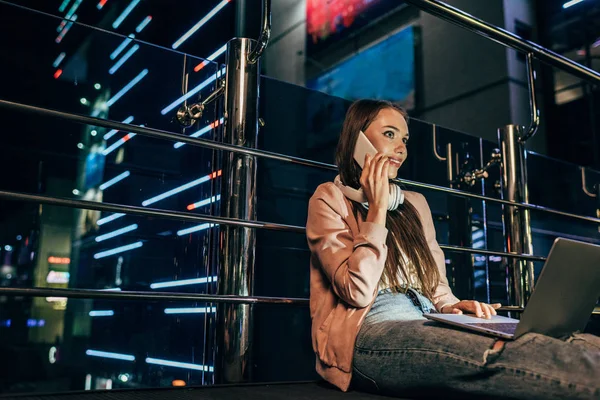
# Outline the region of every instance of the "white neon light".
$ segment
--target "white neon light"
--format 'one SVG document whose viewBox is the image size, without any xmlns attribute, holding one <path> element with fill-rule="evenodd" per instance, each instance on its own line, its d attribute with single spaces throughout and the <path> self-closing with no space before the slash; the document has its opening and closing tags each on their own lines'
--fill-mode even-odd
<svg viewBox="0 0 600 400">
<path fill-rule="evenodd" d="M 188 210 L 191 210 L 202 207 L 209 204 L 213 203 L 217 201 L 220 201 L 220 195 L 216 195 L 218 196 L 213 196 L 204 200 L 197 202 L 192 204 L 187 207 Z"/>
<path fill-rule="evenodd" d="M 212 61 L 218 57 L 226 51 L 227 47 L 226 43 L 225 45 L 224 45 L 208 57 L 207 60 Z"/>
<path fill-rule="evenodd" d="M 213 276 L 211 277 L 207 277 L 191 279 L 179 280 L 163 282 L 151 283 L 150 288 L 154 289 L 174 287 L 190 285 L 209 283 L 216 282 L 217 280 L 217 276 Z"/>
<path fill-rule="evenodd" d="M 86 355 L 90 356 L 113 359 L 129 361 L 135 361 L 135 356 L 126 354 L 117 353 L 101 351 L 89 349 L 87 350 L 86 351 Z"/>
<path fill-rule="evenodd" d="M 117 94 L 107 101 L 106 105 L 109 107 L 111 106 L 117 101 L 134 86 L 142 80 L 148 73 L 148 69 L 144 69 L 130 82 L 117 93 Z"/>
<path fill-rule="evenodd" d="M 99 188 L 100 190 L 104 190 L 108 188 L 122 180 L 130 176 L 130 171 L 126 171 L 122 173 L 113 178 L 106 182 L 100 185 Z"/>
<path fill-rule="evenodd" d="M 176 100 L 168 106 L 164 108 L 161 112 L 162 116 L 166 114 L 182 103 L 186 100 L 193 96 L 218 78 L 225 74 L 225 67 L 223 69 L 217 72 L 217 74 L 210 77 L 190 91 Z"/>
<path fill-rule="evenodd" d="M 94 259 L 98 259 L 125 252 L 128 251 L 139 248 L 143 246 L 143 242 L 139 241 L 138 242 L 108 250 L 97 253 L 94 255 Z"/>
<path fill-rule="evenodd" d="M 75 2 L 69 10 L 67 14 L 65 15 L 65 19 L 71 19 L 75 14 L 75 13 L 79 7 L 83 0 L 76 0 Z"/>
<path fill-rule="evenodd" d="M 94 310 L 89 312 L 89 316 L 92 317 L 99 317 L 114 316 L 114 311 L 112 310 Z"/>
<path fill-rule="evenodd" d="M 203 135 L 213 129 L 216 128 L 216 124 L 214 122 L 209 125 L 208 125 L 194 133 L 189 136 L 194 138 L 199 137 Z M 178 142 L 173 145 L 173 146 L 176 150 L 177 149 L 185 145 L 186 144 L 182 142 Z M 224 118 L 219 119 L 219 125 L 223 124 L 224 122 Z"/>
<path fill-rule="evenodd" d="M 109 70 L 109 74 L 114 74 L 140 47 L 138 44 L 136 44 L 130 48 L 123 56 L 120 60 L 115 63 Z"/>
<path fill-rule="evenodd" d="M 140 0 L 132 0 L 132 1 L 129 5 L 113 23 L 112 25 L 113 29 L 117 29 L 125 19 L 138 4 L 139 4 Z"/>
<path fill-rule="evenodd" d="M 63 1 L 59 7 L 59 12 L 63 13 L 70 2 L 70 0 L 63 0 Z"/>
<path fill-rule="evenodd" d="M 214 372 L 214 368 L 211 366 L 207 366 L 196 364 L 179 362 L 159 359 L 151 358 L 149 357 L 145 359 L 146 363 L 151 364 L 174 367 L 177 368 L 189 369 L 202 371 L 209 372 Z"/>
<path fill-rule="evenodd" d="M 118 132 L 120 131 L 116 129 L 113 129 L 105 134 L 103 137 L 106 140 L 110 139 L 113 136 Z M 131 123 L 134 119 L 134 117 L 133 116 L 129 116 L 124 120 L 120 122 L 125 123 Z"/>
<path fill-rule="evenodd" d="M 46 278 L 46 282 L 48 283 L 59 284 L 67 284 L 69 281 L 70 277 L 70 273 L 65 271 L 50 271 L 47 276 Z"/>
<path fill-rule="evenodd" d="M 199 29 L 205 24 L 224 7 L 228 4 L 230 0 L 223 0 L 197 23 L 172 45 L 172 49 L 176 49 L 188 39 Z"/>
<path fill-rule="evenodd" d="M 129 45 L 135 37 L 135 35 L 134 34 L 130 34 L 110 55 L 110 59 L 113 60 Z"/>
<path fill-rule="evenodd" d="M 66 54 L 65 52 L 61 52 L 57 57 L 53 63 L 53 67 L 56 68 L 58 67 L 63 60 L 65 58 Z"/>
<path fill-rule="evenodd" d="M 92 378 L 91 374 L 87 374 L 85 379 L 85 383 L 84 390 L 91 390 L 91 386 Z"/>
<path fill-rule="evenodd" d="M 572 0 L 562 5 L 563 9 L 565 9 L 582 2 L 585 0 Z"/>
<path fill-rule="evenodd" d="M 147 16 L 135 29 L 137 33 L 139 33 L 151 22 L 152 18 L 151 16 Z"/>
<path fill-rule="evenodd" d="M 192 308 L 168 308 L 164 309 L 164 313 L 167 314 L 185 314 L 208 313 L 215 313 L 216 311 L 216 307 L 196 307 Z"/>
<path fill-rule="evenodd" d="M 120 139 L 104 150 L 103 149 L 102 154 L 106 156 L 116 149 L 121 146 L 129 140 L 136 136 L 136 134 L 134 133 L 129 133 Z"/>
<path fill-rule="evenodd" d="M 187 234 L 196 232 L 210 228 L 216 226 L 218 226 L 218 224 L 205 223 L 200 225 L 185 229 L 178 231 L 177 234 L 178 236 L 182 236 Z"/>
<path fill-rule="evenodd" d="M 96 242 L 101 242 L 118 236 L 135 230 L 139 227 L 136 223 L 131 225 L 127 226 L 106 234 L 98 236 L 95 239 Z"/>
<path fill-rule="evenodd" d="M 112 221 L 113 221 L 126 215 L 127 214 L 121 213 L 117 213 L 113 214 L 98 220 L 97 223 L 100 226 Z"/>
<path fill-rule="evenodd" d="M 195 180 L 184 185 L 183 185 L 159 195 L 143 201 L 142 204 L 143 206 L 147 206 L 169 197 L 186 190 L 201 184 L 210 180 L 215 174 L 211 172 L 211 174 Z"/>
</svg>

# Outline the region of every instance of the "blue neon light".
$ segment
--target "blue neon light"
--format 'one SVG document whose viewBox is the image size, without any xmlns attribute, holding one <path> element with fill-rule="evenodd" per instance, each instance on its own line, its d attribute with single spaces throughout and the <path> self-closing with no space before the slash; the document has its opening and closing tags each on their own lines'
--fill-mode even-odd
<svg viewBox="0 0 600 400">
<path fill-rule="evenodd" d="M 87 351 L 86 349 L 86 355 L 91 356 L 105 358 L 106 358 L 129 361 L 135 361 L 135 356 L 126 354 L 117 353 L 101 351 L 88 349 Z"/>
<path fill-rule="evenodd" d="M 53 67 L 56 68 L 58 67 L 63 60 L 65 58 L 66 54 L 65 52 L 61 52 L 57 57 L 53 63 Z"/>
<path fill-rule="evenodd" d="M 127 214 L 121 213 L 115 213 L 113 214 L 98 220 L 97 223 L 100 226 L 112 221 L 113 221 L 126 215 Z"/>
<path fill-rule="evenodd" d="M 565 9 L 569 8 L 570 7 L 579 3 L 583 2 L 585 0 L 572 0 L 568 2 L 564 4 L 563 4 L 562 8 Z"/>
<path fill-rule="evenodd" d="M 214 123 L 211 124 L 206 126 L 194 133 L 189 136 L 194 138 L 199 137 L 210 131 L 210 130 L 214 128 L 213 125 Z M 177 149 L 185 145 L 185 143 L 181 142 L 177 142 L 172 146 L 176 149 Z M 219 119 L 219 125 L 223 124 L 224 122 L 224 118 Z"/>
<path fill-rule="evenodd" d="M 205 16 L 189 30 L 181 37 L 177 41 L 173 43 L 172 48 L 176 49 L 182 44 L 207 22 L 215 15 L 224 7 L 228 4 L 230 0 L 222 0 L 218 5 Z"/>
<path fill-rule="evenodd" d="M 143 69 L 137 76 L 110 99 L 106 103 L 108 107 L 112 106 L 118 100 L 134 86 L 142 80 L 148 73 L 148 69 Z"/>
<path fill-rule="evenodd" d="M 132 1 L 129 5 L 113 23 L 112 25 L 113 29 L 117 29 L 125 19 L 138 4 L 139 4 L 140 0 L 132 0 Z"/>
<path fill-rule="evenodd" d="M 59 12 L 63 13 L 70 2 L 70 0 L 63 0 L 63 1 L 59 7 Z"/>
<path fill-rule="evenodd" d="M 134 133 L 129 133 L 120 139 L 104 150 L 103 149 L 102 154 L 105 156 L 109 154 L 121 146 L 129 140 L 136 136 L 136 134 Z"/>
<path fill-rule="evenodd" d="M 159 195 L 143 201 L 142 204 L 143 206 L 147 206 L 169 197 L 186 190 L 201 184 L 210 180 L 214 173 L 213 173 L 183 185 Z"/>
<path fill-rule="evenodd" d="M 214 372 L 214 368 L 211 366 L 207 366 L 196 364 L 186 363 L 166 360 L 151 358 L 149 357 L 145 359 L 146 363 L 158 365 L 167 366 L 178 368 L 189 369 L 202 371 L 209 372 Z"/>
<path fill-rule="evenodd" d="M 178 236 L 182 236 L 187 234 L 196 232 L 210 228 L 216 226 L 218 226 L 218 224 L 205 223 L 200 225 L 185 229 L 178 231 L 177 234 Z"/>
<path fill-rule="evenodd" d="M 186 100 L 193 96 L 218 78 L 225 74 L 225 67 L 223 69 L 217 72 L 217 74 L 210 77 L 190 91 L 176 100 L 168 106 L 164 108 L 161 112 L 162 116 L 166 114 L 182 103 Z"/>
<path fill-rule="evenodd" d="M 128 226 L 127 226 L 108 233 L 103 235 L 97 236 L 95 239 L 96 242 L 99 242 L 113 238 L 132 231 L 136 230 L 139 226 L 137 224 L 133 224 Z"/>
<path fill-rule="evenodd" d="M 217 201 L 220 201 L 220 195 L 216 195 L 218 196 L 213 196 L 211 197 L 188 206 L 188 210 L 191 210 L 202 207 L 209 204 L 213 203 Z"/>
<path fill-rule="evenodd" d="M 130 171 L 126 171 L 122 173 L 113 178 L 99 186 L 99 190 L 104 190 L 124 179 L 130 176 Z"/>
<path fill-rule="evenodd" d="M 140 47 L 138 44 L 136 44 L 126 52 L 121 59 L 114 64 L 109 70 L 109 74 L 114 74 Z"/>
<path fill-rule="evenodd" d="M 226 43 L 225 45 L 224 45 L 208 57 L 207 60 L 212 61 L 226 51 L 227 47 Z"/>
<path fill-rule="evenodd" d="M 152 18 L 151 16 L 147 16 L 135 29 L 137 33 L 139 33 L 151 22 Z"/>
<path fill-rule="evenodd" d="M 187 314 L 208 313 L 212 313 L 216 312 L 216 307 L 195 307 L 191 308 L 168 308 L 164 309 L 164 313 L 167 314 Z"/>
<path fill-rule="evenodd" d="M 113 52 L 110 56 L 110 59 L 113 60 L 130 44 L 135 37 L 135 35 L 134 34 L 130 34 Z"/>
<path fill-rule="evenodd" d="M 114 316 L 114 311 L 112 310 L 94 310 L 89 312 L 89 316 L 92 317 L 97 317 Z"/>
<path fill-rule="evenodd" d="M 138 241 L 138 242 L 108 250 L 97 253 L 94 255 L 94 259 L 99 259 L 103 258 L 128 251 L 139 248 L 143 246 L 143 242 L 142 241 Z"/>
<path fill-rule="evenodd" d="M 110 139 L 113 136 L 118 132 L 119 132 L 119 130 L 113 129 L 105 134 L 103 137 L 106 140 Z M 124 120 L 120 122 L 125 123 L 131 123 L 134 119 L 134 117 L 133 116 L 129 116 Z"/>
<path fill-rule="evenodd" d="M 207 277 L 191 279 L 179 280 L 163 282 L 152 283 L 149 288 L 156 289 L 174 287 L 190 285 L 209 283 L 217 282 L 217 276 L 213 276 L 211 277 Z"/>
<path fill-rule="evenodd" d="M 75 2 L 68 12 L 65 16 L 65 19 L 71 19 L 74 15 L 83 0 L 76 0 Z"/>
</svg>

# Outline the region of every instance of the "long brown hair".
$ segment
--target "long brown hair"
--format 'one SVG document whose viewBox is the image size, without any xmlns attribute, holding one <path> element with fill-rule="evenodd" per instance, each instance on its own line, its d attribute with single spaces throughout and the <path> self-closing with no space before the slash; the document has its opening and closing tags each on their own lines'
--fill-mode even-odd
<svg viewBox="0 0 600 400">
<path fill-rule="evenodd" d="M 406 255 L 406 259 L 414 266 L 423 294 L 432 300 L 439 281 L 439 272 L 425 238 L 423 227 L 417 209 L 406 199 L 396 210 L 387 212 L 386 225 L 388 232 L 386 242 L 388 252 L 382 277 L 396 293 L 401 286 L 398 275 L 400 271 L 406 283 L 411 283 L 408 277 L 407 264 L 402 256 L 402 252 Z M 360 189 L 359 179 L 362 171 L 353 158 L 354 148 L 360 131 L 365 131 L 381 110 L 389 108 L 396 110 L 408 121 L 408 116 L 405 110 L 391 102 L 382 100 L 358 100 L 351 105 L 347 112 L 336 151 L 336 163 L 339 169 L 340 177 L 344 185 Z M 359 212 L 364 221 L 367 216 L 367 210 L 357 202 L 352 201 L 355 218 Z"/>
</svg>

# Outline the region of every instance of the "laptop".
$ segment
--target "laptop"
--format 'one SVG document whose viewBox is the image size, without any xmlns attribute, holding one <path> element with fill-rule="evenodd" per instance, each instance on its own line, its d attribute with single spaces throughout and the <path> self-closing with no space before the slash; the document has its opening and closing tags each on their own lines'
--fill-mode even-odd
<svg viewBox="0 0 600 400">
<path fill-rule="evenodd" d="M 554 242 L 528 302 L 523 312 L 520 320 L 495 315 L 490 319 L 485 319 L 466 314 L 460 315 L 436 313 L 425 313 L 425 317 L 432 320 L 510 340 L 515 339 L 526 333 L 534 332 L 558 338 L 567 336 L 577 331 L 583 331 L 591 315 L 600 296 L 600 246 L 588 243 L 561 238 L 557 238 Z"/>
</svg>

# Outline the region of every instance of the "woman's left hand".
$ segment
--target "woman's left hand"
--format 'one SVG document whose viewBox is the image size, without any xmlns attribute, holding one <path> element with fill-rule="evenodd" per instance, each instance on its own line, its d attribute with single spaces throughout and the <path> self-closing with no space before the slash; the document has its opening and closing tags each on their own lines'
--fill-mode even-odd
<svg viewBox="0 0 600 400">
<path fill-rule="evenodd" d="M 442 313 L 457 314 L 463 314 L 463 312 L 474 314 L 480 318 L 491 319 L 492 315 L 497 315 L 496 309 L 501 307 L 500 303 L 489 304 L 480 302 L 473 300 L 464 300 L 452 305 L 447 305 L 443 307 L 441 311 Z"/>
</svg>

